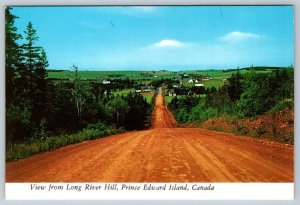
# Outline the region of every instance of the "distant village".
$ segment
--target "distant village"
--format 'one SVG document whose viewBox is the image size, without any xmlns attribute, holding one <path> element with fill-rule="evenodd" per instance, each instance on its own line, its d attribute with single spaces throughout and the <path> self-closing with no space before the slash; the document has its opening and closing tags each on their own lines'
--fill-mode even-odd
<svg viewBox="0 0 300 205">
<path fill-rule="evenodd" d="M 189 74 L 184 74 L 177 74 L 177 79 L 172 80 L 175 82 L 169 82 L 166 80 L 162 85 L 166 87 L 166 95 L 171 96 L 183 95 L 200 94 L 204 92 L 205 88 L 203 81 L 208 81 L 212 79 L 212 78 L 207 75 L 208 76 L 204 76 Z M 141 86 L 135 88 L 135 93 L 139 93 L 154 92 L 157 88 L 158 87 L 150 84 L 148 85 L 139 85 Z M 105 85 L 110 85 L 113 81 L 109 80 L 109 76 L 105 76 L 105 79 L 102 80 L 102 84 Z M 140 74 L 147 78 L 151 77 L 152 78 L 158 78 L 158 76 L 147 73 L 148 74 Z M 227 79 L 223 79 L 221 80 L 225 80 Z"/>
</svg>

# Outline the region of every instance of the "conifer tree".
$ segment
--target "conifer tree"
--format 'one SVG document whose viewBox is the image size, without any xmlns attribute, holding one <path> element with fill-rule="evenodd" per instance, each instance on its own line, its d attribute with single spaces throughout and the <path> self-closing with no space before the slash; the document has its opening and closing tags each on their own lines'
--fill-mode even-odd
<svg viewBox="0 0 300 205">
<path fill-rule="evenodd" d="M 15 91 L 15 83 L 16 73 L 18 68 L 21 61 L 21 51 L 20 46 L 19 46 L 17 41 L 21 39 L 21 35 L 17 33 L 17 29 L 14 25 L 15 21 L 18 17 L 12 14 L 11 12 L 12 8 L 8 7 L 7 7 L 5 11 L 5 61 L 6 83 L 6 102 L 9 103 L 13 100 Z"/>
</svg>

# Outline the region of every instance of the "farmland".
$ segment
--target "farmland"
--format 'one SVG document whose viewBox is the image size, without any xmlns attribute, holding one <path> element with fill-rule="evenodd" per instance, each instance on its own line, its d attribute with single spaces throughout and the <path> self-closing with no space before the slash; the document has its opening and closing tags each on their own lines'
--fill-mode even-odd
<svg viewBox="0 0 300 205">
<path fill-rule="evenodd" d="M 203 84 L 207 88 L 215 87 L 217 88 L 221 87 L 231 75 L 237 72 L 236 69 L 223 70 L 196 70 L 176 71 L 178 72 L 164 70 L 156 71 L 130 71 L 126 70 L 114 71 L 78 71 L 78 77 L 83 80 L 102 81 L 106 79 L 128 79 L 133 80 L 141 84 L 149 84 L 152 80 L 169 79 L 176 79 L 180 80 L 183 86 L 189 88 L 193 87 L 195 84 L 195 82 L 191 83 L 188 81 L 191 79 L 197 79 L 199 83 Z M 66 70 L 48 70 L 48 79 L 63 79 L 67 80 L 74 79 L 75 73 L 74 71 Z M 240 74 L 245 74 L 250 72 L 263 73 L 268 73 L 272 72 L 276 68 L 268 67 L 254 67 L 252 68 L 243 68 L 239 70 Z M 120 91 L 119 95 L 120 94 L 126 94 L 127 91 Z M 203 77 L 207 77 L 207 79 L 202 79 Z"/>
</svg>

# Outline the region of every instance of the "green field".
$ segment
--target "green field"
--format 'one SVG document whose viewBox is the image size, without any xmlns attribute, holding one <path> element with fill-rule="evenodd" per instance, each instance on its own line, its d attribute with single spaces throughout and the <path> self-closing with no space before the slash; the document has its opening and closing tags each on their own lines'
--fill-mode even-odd
<svg viewBox="0 0 300 205">
<path fill-rule="evenodd" d="M 135 93 L 135 89 L 131 88 L 130 89 L 126 89 L 115 91 L 114 91 L 111 93 L 115 96 L 119 95 L 120 96 L 124 95 L 122 96 L 124 96 L 128 95 L 130 92 L 133 93 Z M 152 103 L 152 98 L 153 100 L 154 93 L 150 93 L 148 92 L 146 93 L 141 93 L 141 96 L 142 94 L 145 100 L 146 98 L 147 103 L 150 104 Z"/>
<path fill-rule="evenodd" d="M 144 99 L 146 99 L 147 103 L 150 104 L 152 103 L 153 96 L 144 96 Z"/>
<path fill-rule="evenodd" d="M 218 87 L 222 84 L 222 78 L 227 78 L 238 71 L 234 70 L 188 70 L 186 71 L 180 71 L 176 72 L 172 71 L 78 71 L 78 76 L 82 79 L 102 80 L 105 79 L 126 79 L 128 78 L 132 80 L 140 80 L 146 82 L 150 82 L 150 80 L 160 79 L 165 78 L 178 78 L 178 74 L 185 74 L 190 75 L 182 80 L 187 81 L 190 76 L 195 76 L 200 78 L 200 76 L 208 76 L 212 78 L 211 80 L 216 80 L 209 82 L 198 82 L 204 84 L 209 87 L 213 86 Z M 75 78 L 75 71 L 60 70 L 54 71 L 56 70 L 48 70 L 48 78 L 61 79 L 71 79 Z M 256 68 L 258 69 L 253 69 L 255 72 L 264 73 L 272 72 L 275 68 Z M 241 69 L 240 72 L 241 74 L 245 74 L 252 71 L 251 70 Z M 189 87 L 188 82 L 184 84 Z"/>
<path fill-rule="evenodd" d="M 231 75 L 237 72 L 236 70 L 191 70 L 189 71 L 183 71 L 179 72 L 182 73 L 196 75 L 208 76 L 214 78 L 227 78 L 233 76 Z M 267 68 L 269 67 L 263 68 L 255 68 L 254 66 L 253 70 L 254 72 L 259 73 L 268 73 L 273 71 L 275 69 L 273 68 Z M 245 74 L 251 72 L 252 72 L 251 69 L 241 69 L 238 71 L 242 74 Z"/>
<path fill-rule="evenodd" d="M 82 79 L 91 79 L 95 80 L 112 79 L 126 79 L 128 78 L 133 80 L 137 80 L 141 79 L 145 80 L 158 79 L 167 78 L 171 78 L 176 76 L 176 72 L 164 71 L 78 71 L 78 76 Z M 61 79 L 71 79 L 75 78 L 75 72 L 73 71 L 59 71 L 49 70 L 48 73 L 48 78 Z"/>
<path fill-rule="evenodd" d="M 171 102 L 174 97 L 175 99 L 175 96 L 165 96 L 165 104 L 167 105 Z"/>
<path fill-rule="evenodd" d="M 201 81 L 197 82 L 204 85 L 204 87 L 209 88 L 213 87 L 217 88 L 221 87 L 224 83 L 225 82 L 221 79 L 223 78 L 212 78 L 212 79 L 205 81 L 203 81 L 199 80 Z M 185 79 L 181 82 L 183 82 L 183 86 L 186 87 L 191 88 L 196 84 L 194 83 L 189 83 L 188 80 L 190 79 Z"/>
<path fill-rule="evenodd" d="M 133 93 L 135 92 L 135 89 L 131 88 L 130 89 L 126 89 L 115 91 L 112 92 L 112 93 L 114 96 L 121 95 L 119 96 L 124 95 L 128 95 L 130 92 Z"/>
</svg>

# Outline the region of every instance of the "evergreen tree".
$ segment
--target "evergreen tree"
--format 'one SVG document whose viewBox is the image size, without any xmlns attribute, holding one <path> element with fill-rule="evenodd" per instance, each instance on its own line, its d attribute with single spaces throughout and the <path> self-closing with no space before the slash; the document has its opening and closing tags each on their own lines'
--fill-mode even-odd
<svg viewBox="0 0 300 205">
<path fill-rule="evenodd" d="M 242 81 L 243 77 L 240 73 L 238 69 L 236 74 L 232 74 L 232 75 L 228 80 L 228 87 L 227 85 L 228 90 L 228 94 L 231 100 L 232 101 L 234 102 L 240 99 L 240 97 L 243 91 Z"/>
<path fill-rule="evenodd" d="M 38 38 L 36 34 L 36 30 L 33 27 L 32 23 L 30 22 L 29 22 L 24 32 L 26 35 L 25 40 L 26 38 L 26 43 L 22 45 L 23 57 L 23 61 L 21 66 L 19 70 L 20 78 L 20 83 L 23 88 L 23 95 L 31 100 L 34 99 L 35 87 L 36 87 L 34 83 L 35 73 L 37 66 L 41 61 L 41 47 L 35 45 L 38 40 Z"/>
<path fill-rule="evenodd" d="M 6 102 L 7 104 L 11 102 L 12 101 L 14 97 L 15 87 L 15 81 L 17 69 L 21 61 L 21 51 L 20 47 L 17 42 L 18 40 L 22 38 L 20 34 L 17 33 L 17 29 L 14 25 L 15 21 L 18 17 L 12 14 L 11 12 L 12 8 L 8 7 L 7 7 L 5 11 L 5 61 L 6 83 Z"/>
<path fill-rule="evenodd" d="M 35 65 L 35 69 L 32 77 L 34 91 L 33 106 L 33 117 L 35 121 L 40 121 L 45 113 L 46 109 L 47 99 L 47 81 L 46 79 L 47 75 L 46 68 L 48 67 L 48 63 L 45 51 L 42 48 L 38 60 Z"/>
<path fill-rule="evenodd" d="M 42 47 L 36 45 L 36 43 L 39 39 L 33 26 L 31 22 L 29 22 L 24 32 L 26 35 L 26 42 L 22 45 L 23 53 L 23 61 L 20 70 L 20 84 L 23 88 L 23 93 L 20 94 L 30 102 L 30 108 L 32 115 L 32 122 L 38 126 L 43 118 L 45 114 L 47 101 L 47 82 L 46 78 L 47 76 L 46 69 L 48 65 L 46 54 Z"/>
</svg>

